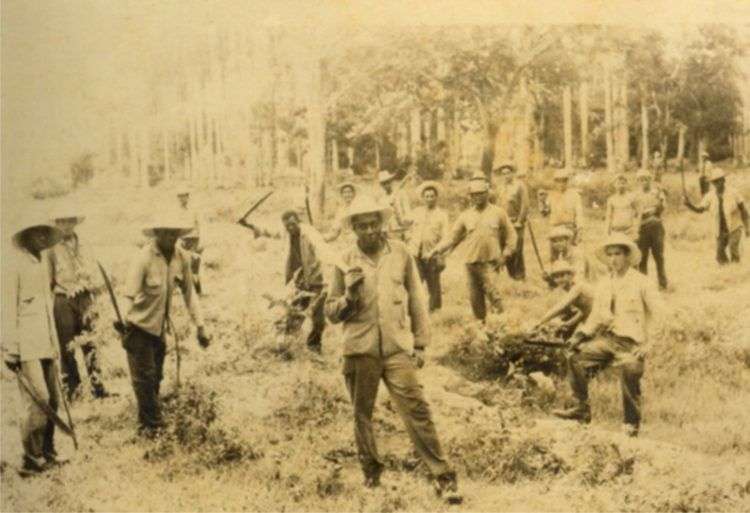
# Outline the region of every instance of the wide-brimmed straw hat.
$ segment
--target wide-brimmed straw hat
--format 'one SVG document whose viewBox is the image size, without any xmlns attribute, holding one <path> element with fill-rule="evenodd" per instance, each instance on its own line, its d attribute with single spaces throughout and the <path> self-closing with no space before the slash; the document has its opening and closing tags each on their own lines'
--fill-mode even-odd
<svg viewBox="0 0 750 513">
<path fill-rule="evenodd" d="M 559 274 L 568 273 L 574 274 L 575 272 L 573 267 L 567 260 L 563 259 L 557 259 L 552 265 L 550 271 L 550 276 L 554 276 Z"/>
<path fill-rule="evenodd" d="M 570 177 L 570 175 L 566 169 L 556 169 L 553 175 L 553 179 L 556 180 L 568 180 Z"/>
<path fill-rule="evenodd" d="M 721 168 L 715 167 L 713 168 L 712 168 L 710 173 L 708 177 L 709 181 L 713 182 L 723 178 L 727 175 L 726 174 Z"/>
<path fill-rule="evenodd" d="M 501 175 L 515 174 L 517 170 L 513 164 L 508 163 L 504 163 L 496 167 L 492 172 L 498 173 Z"/>
<path fill-rule="evenodd" d="M 180 196 L 189 195 L 191 194 L 191 189 L 187 186 L 181 186 L 177 189 L 176 194 L 176 196 Z"/>
<path fill-rule="evenodd" d="M 384 223 L 386 223 L 392 214 L 392 210 L 390 206 L 384 204 L 379 202 L 370 196 L 357 196 L 347 210 L 346 213 L 342 219 L 342 225 L 349 228 L 353 228 L 351 222 L 354 217 L 359 215 L 373 213 L 379 213 Z"/>
<path fill-rule="evenodd" d="M 607 248 L 614 246 L 621 246 L 629 249 L 628 257 L 630 265 L 634 266 L 640 263 L 641 255 L 639 248 L 633 240 L 624 233 L 614 233 L 607 238 L 596 251 L 597 258 L 602 262 L 606 264 L 607 258 L 606 252 Z"/>
<path fill-rule="evenodd" d="M 86 217 L 79 212 L 74 210 L 63 209 L 59 209 L 54 211 L 50 219 L 54 222 L 62 220 L 71 219 L 75 219 L 75 223 L 78 224 L 82 223 Z"/>
<path fill-rule="evenodd" d="M 572 239 L 574 236 L 573 232 L 568 228 L 561 225 L 562 226 L 557 226 L 551 229 L 548 235 L 549 239 L 563 238 Z"/>
<path fill-rule="evenodd" d="M 155 231 L 156 229 L 177 231 L 179 237 L 183 237 L 192 231 L 193 229 L 192 223 L 189 222 L 185 215 L 179 214 L 180 213 L 168 212 L 170 213 L 160 214 L 155 217 L 153 221 L 148 224 L 143 228 L 142 233 L 147 236 L 155 236 Z"/>
<path fill-rule="evenodd" d="M 469 182 L 469 192 L 474 193 L 489 192 L 489 182 L 484 174 L 480 171 L 475 173 L 470 177 Z"/>
<path fill-rule="evenodd" d="M 384 170 L 379 172 L 378 176 L 378 180 L 381 184 L 389 182 L 395 179 L 397 175 L 387 170 Z"/>
<path fill-rule="evenodd" d="M 47 215 L 37 212 L 26 212 L 16 219 L 11 230 L 13 244 L 18 248 L 23 248 L 21 241 L 25 232 L 36 229 L 45 231 L 47 235 L 48 245 L 45 249 L 53 246 L 61 240 L 63 235 L 61 230 L 52 225 Z"/>
<path fill-rule="evenodd" d="M 343 182 L 338 185 L 338 190 L 340 194 L 346 188 L 350 188 L 356 193 L 357 189 L 356 185 L 352 182 L 348 181 L 344 182 Z"/>
<path fill-rule="evenodd" d="M 636 174 L 636 179 L 643 178 L 649 178 L 649 179 L 653 178 L 652 175 L 650 171 L 646 169 L 639 169 Z"/>
<path fill-rule="evenodd" d="M 441 184 L 437 182 L 432 180 L 428 180 L 420 184 L 417 188 L 417 192 L 420 197 L 426 190 L 431 189 L 435 191 L 438 196 L 442 195 L 443 189 Z"/>
</svg>

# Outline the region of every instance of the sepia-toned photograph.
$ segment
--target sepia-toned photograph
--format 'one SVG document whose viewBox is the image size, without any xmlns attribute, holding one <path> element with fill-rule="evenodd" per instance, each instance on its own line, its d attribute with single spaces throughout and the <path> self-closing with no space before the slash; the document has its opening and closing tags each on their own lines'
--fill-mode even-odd
<svg viewBox="0 0 750 513">
<path fill-rule="evenodd" d="M 750 7 L 740 2 L 460 1 L 122 0 L 2 0 L 1 130 L 0 512 L 93 512 L 743 512 L 750 509 Z"/>
</svg>

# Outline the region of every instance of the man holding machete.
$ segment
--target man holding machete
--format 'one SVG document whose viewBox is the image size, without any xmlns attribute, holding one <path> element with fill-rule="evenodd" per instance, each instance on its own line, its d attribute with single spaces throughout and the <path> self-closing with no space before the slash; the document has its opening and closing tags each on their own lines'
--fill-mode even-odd
<svg viewBox="0 0 750 513">
<path fill-rule="evenodd" d="M 28 214 L 13 232 L 12 242 L 15 249 L 4 264 L 8 266 L 8 273 L 3 281 L 3 314 L 2 318 L 4 359 L 5 365 L 17 375 L 21 399 L 21 439 L 23 447 L 23 461 L 18 473 L 23 477 L 38 475 L 52 466 L 63 463 L 57 456 L 54 446 L 54 434 L 60 395 L 57 360 L 58 356 L 58 343 L 53 310 L 48 269 L 43 261 L 42 252 L 61 240 L 62 234 L 57 228 L 49 224 L 46 216 Z"/>
</svg>

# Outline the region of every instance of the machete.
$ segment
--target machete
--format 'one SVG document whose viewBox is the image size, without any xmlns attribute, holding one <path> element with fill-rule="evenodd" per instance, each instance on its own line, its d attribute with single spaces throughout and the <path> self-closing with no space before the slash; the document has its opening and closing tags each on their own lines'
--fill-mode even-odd
<svg viewBox="0 0 750 513">
<path fill-rule="evenodd" d="M 537 260 L 543 275 L 545 277 L 548 275 L 544 268 L 544 267 L 539 251 L 530 220 L 526 219 L 526 224 L 528 228 L 532 244 Z"/>
<path fill-rule="evenodd" d="M 104 268 L 101 263 L 97 261 L 98 266 L 106 287 L 118 321 L 123 326 L 123 320 L 119 309 L 114 291 L 110 280 Z"/>
<path fill-rule="evenodd" d="M 239 218 L 238 223 L 245 219 L 263 203 L 275 191 L 271 190 L 254 203 L 245 213 L 242 217 Z"/>
<path fill-rule="evenodd" d="M 75 450 L 79 449 L 76 435 L 71 423 L 69 426 L 65 422 L 49 404 L 46 400 L 42 400 L 39 393 L 33 385 L 21 371 L 17 370 L 15 373 L 18 379 L 20 385 L 30 397 L 36 406 L 40 408 L 47 418 L 53 422 L 61 431 L 69 436 L 73 439 Z M 59 393 L 64 393 L 61 389 Z"/>
</svg>

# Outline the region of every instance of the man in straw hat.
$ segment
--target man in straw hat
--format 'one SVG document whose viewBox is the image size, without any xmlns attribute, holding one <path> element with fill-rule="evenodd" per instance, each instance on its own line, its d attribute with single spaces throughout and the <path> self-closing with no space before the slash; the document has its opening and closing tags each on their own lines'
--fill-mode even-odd
<svg viewBox="0 0 750 513">
<path fill-rule="evenodd" d="M 647 337 L 649 319 L 660 311 L 660 305 L 655 288 L 644 275 L 633 268 L 640 262 L 640 253 L 634 241 L 624 234 L 616 233 L 607 238 L 597 251 L 597 257 L 608 266 L 609 274 L 601 279 L 594 294 L 594 302 L 591 314 L 586 322 L 570 337 L 569 378 L 576 404 L 570 408 L 553 412 L 559 417 L 589 423 L 591 418 L 588 396 L 588 381 L 593 374 L 610 366 L 620 367 L 623 398 L 625 432 L 632 437 L 638 435 L 641 419 L 641 396 L 640 381 L 644 368 L 644 360 L 649 348 Z"/>
<path fill-rule="evenodd" d="M 353 203 L 344 223 L 355 232 L 357 242 L 344 253 L 340 267 L 335 268 L 325 312 L 332 323 L 342 323 L 344 342 L 344 377 L 354 409 L 355 439 L 367 487 L 378 487 L 384 466 L 377 451 L 372 424 L 372 418 L 379 382 L 384 381 L 403 420 L 415 448 L 435 479 L 437 492 L 450 501 L 458 501 L 456 475 L 447 462 L 440 445 L 429 407 L 417 378 L 416 369 L 424 364 L 424 350 L 430 340 L 429 317 L 413 259 L 402 242 L 389 239 L 384 235 L 384 227 L 392 214 L 390 207 L 383 205 L 368 197 L 359 196 Z"/>
<path fill-rule="evenodd" d="M 404 241 L 404 232 L 411 224 L 411 209 L 408 197 L 403 189 L 393 187 L 396 179 L 396 174 L 384 169 L 378 175 L 378 179 L 382 192 L 382 200 L 391 207 L 393 213 L 389 222 L 388 231 L 394 237 Z"/>
<path fill-rule="evenodd" d="M 329 243 L 335 241 L 343 233 L 348 233 L 348 230 L 345 229 L 343 225 L 343 219 L 346 215 L 348 209 L 356 195 L 357 189 L 353 182 L 343 182 L 338 187 L 339 192 L 342 202 L 335 214 L 334 219 L 334 225 L 331 233 L 324 237 L 324 241 Z"/>
<path fill-rule="evenodd" d="M 621 232 L 636 240 L 639 232 L 641 214 L 639 204 L 635 195 L 628 190 L 628 183 L 627 176 L 623 173 L 617 175 L 614 181 L 615 193 L 608 198 L 605 213 L 605 227 L 606 235 L 610 235 L 615 232 Z"/>
<path fill-rule="evenodd" d="M 554 172 L 554 180 L 556 189 L 550 192 L 545 196 L 543 193 L 539 198 L 543 198 L 540 213 L 544 216 L 550 218 L 550 227 L 563 226 L 568 228 L 573 234 L 572 244 L 577 244 L 581 239 L 584 226 L 584 222 L 582 202 L 581 198 L 577 191 L 569 187 L 569 175 L 567 170 L 563 169 L 559 169 Z"/>
<path fill-rule="evenodd" d="M 182 247 L 191 255 L 191 265 L 193 273 L 193 282 L 196 290 L 199 295 L 203 294 L 202 284 L 200 271 L 202 256 L 204 249 L 201 243 L 201 226 L 200 215 L 197 210 L 190 207 L 190 189 L 186 186 L 178 188 L 177 195 L 180 211 L 188 218 L 192 225 L 192 230 L 182 237 Z"/>
<path fill-rule="evenodd" d="M 412 216 L 414 223 L 412 227 L 408 245 L 411 253 L 415 258 L 421 279 L 426 285 L 429 297 L 429 311 L 440 310 L 442 304 L 442 296 L 440 276 L 445 267 L 443 258 L 438 255 L 428 256 L 441 240 L 447 238 L 449 223 L 448 215 L 445 210 L 437 206 L 438 198 L 442 192 L 442 187 L 437 181 L 425 181 L 416 189 L 425 204 L 414 209 Z"/>
<path fill-rule="evenodd" d="M 516 167 L 510 164 L 501 165 L 496 171 L 504 178 L 504 185 L 501 197 L 501 203 L 514 227 L 517 235 L 517 248 L 511 257 L 506 260 L 506 265 L 509 276 L 514 279 L 519 280 L 525 279 L 524 244 L 524 237 L 525 225 L 528 213 L 529 197 L 526 185 L 516 177 Z"/>
<path fill-rule="evenodd" d="M 431 254 L 439 255 L 454 248 L 465 240 L 465 255 L 471 306 L 475 317 L 484 323 L 486 316 L 486 299 L 497 313 L 503 312 L 501 296 L 497 283 L 497 274 L 503 264 L 516 251 L 517 235 L 504 209 L 488 202 L 489 194 L 489 184 L 482 173 L 473 176 L 469 182 L 470 197 L 472 206 L 460 214 L 454 225 L 452 234 L 435 248 Z"/>
<path fill-rule="evenodd" d="M 581 323 L 586 321 L 591 313 L 593 305 L 594 292 L 591 285 L 582 280 L 577 280 L 575 269 L 567 261 L 560 259 L 553 264 L 549 273 L 557 288 L 564 292 L 564 296 L 544 314 L 532 329 L 537 329 L 554 321 L 555 332 L 563 339 L 567 339 Z"/>
<path fill-rule="evenodd" d="M 662 189 L 653 183 L 652 175 L 648 170 L 642 169 L 636 173 L 636 178 L 641 187 L 636 196 L 641 212 L 641 219 L 637 243 L 642 255 L 639 269 L 643 274 L 647 274 L 649 253 L 653 255 L 656 266 L 659 286 L 662 290 L 666 289 L 667 283 L 664 260 L 664 246 L 665 232 L 662 220 L 662 214 L 665 208 L 666 198 Z"/>
<path fill-rule="evenodd" d="M 742 236 L 743 226 L 746 236 L 750 236 L 750 225 L 747 208 L 741 195 L 735 188 L 726 185 L 726 175 L 722 169 L 714 167 L 709 176 L 710 182 L 713 187 L 713 191 L 706 194 L 698 206 L 693 205 L 686 195 L 683 203 L 691 210 L 697 213 L 710 212 L 716 220 L 717 232 L 717 242 L 716 259 L 719 264 L 723 265 L 731 261 L 736 263 L 740 262 L 740 244 Z M 729 257 L 727 257 L 727 247 L 729 251 Z"/>
<path fill-rule="evenodd" d="M 169 318 L 174 289 L 176 285 L 180 288 L 190 315 L 197 328 L 197 339 L 202 348 L 208 347 L 210 339 L 205 330 L 199 301 L 193 285 L 190 258 L 186 251 L 176 245 L 179 238 L 190 232 L 191 226 L 181 215 L 174 214 L 164 216 L 143 230 L 144 235 L 153 239 L 142 248 L 133 263 L 125 284 L 124 325 L 116 321 L 115 328 L 122 336 L 122 342 L 127 354 L 132 383 L 138 406 L 139 433 L 148 437 L 153 436 L 162 423 L 159 401 L 159 390 L 163 375 L 163 369 L 166 347 L 164 337 L 171 324 Z"/>
<path fill-rule="evenodd" d="M 23 447 L 23 462 L 19 472 L 24 477 L 37 475 L 58 462 L 54 445 L 55 425 L 36 400 L 46 402 L 52 410 L 57 410 L 60 397 L 57 361 L 58 345 L 49 285 L 50 279 L 47 266 L 43 260 L 42 252 L 57 243 L 62 235 L 59 230 L 51 225 L 46 217 L 32 214 L 25 216 L 12 232 L 13 249 L 3 263 L 7 272 L 3 280 L 3 316 L 2 320 L 4 359 L 6 366 L 18 375 L 21 404 L 21 439 Z"/>
<path fill-rule="evenodd" d="M 52 291 L 54 295 L 54 317 L 60 345 L 62 375 L 68 397 L 72 398 L 80 386 L 81 380 L 75 354 L 75 347 L 69 347 L 75 338 L 92 330 L 92 309 L 93 295 L 98 287 L 98 283 L 92 261 L 86 247 L 82 244 L 74 228 L 86 218 L 78 213 L 68 212 L 58 212 L 52 219 L 62 234 L 62 239 L 47 252 Z M 103 398 L 109 395 L 102 383 L 96 348 L 90 341 L 81 346 L 90 381 L 92 395 L 96 398 Z"/>
</svg>

